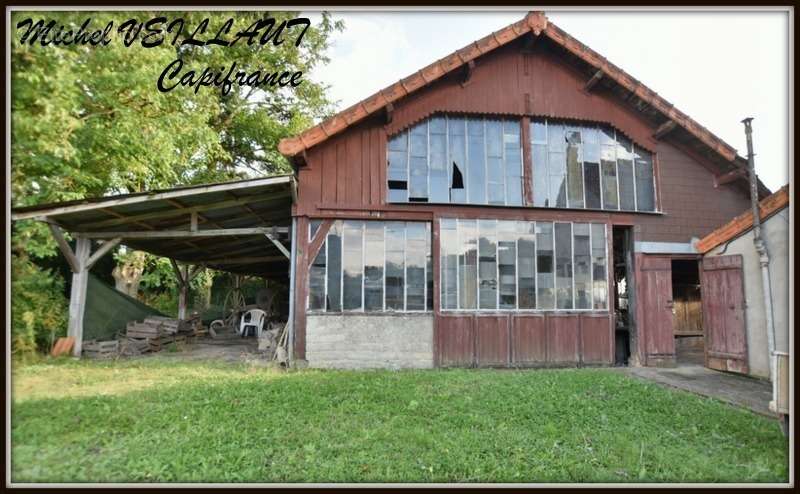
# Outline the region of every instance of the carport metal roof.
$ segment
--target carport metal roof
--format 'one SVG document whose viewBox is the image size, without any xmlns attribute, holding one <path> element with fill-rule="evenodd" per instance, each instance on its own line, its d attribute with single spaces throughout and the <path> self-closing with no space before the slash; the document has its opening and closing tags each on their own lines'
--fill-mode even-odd
<svg viewBox="0 0 800 494">
<path fill-rule="evenodd" d="M 291 213 L 296 184 L 292 174 L 119 195 L 19 208 L 12 211 L 12 220 L 34 219 L 49 223 L 58 241 L 60 234 L 57 227 L 79 237 L 105 240 L 189 264 L 200 265 L 234 273 L 283 278 L 288 277 Z"/>
</svg>

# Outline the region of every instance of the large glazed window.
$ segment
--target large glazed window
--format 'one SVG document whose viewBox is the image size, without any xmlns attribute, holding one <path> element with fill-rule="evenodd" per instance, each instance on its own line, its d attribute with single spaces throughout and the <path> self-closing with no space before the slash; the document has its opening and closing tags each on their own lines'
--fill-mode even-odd
<svg viewBox="0 0 800 494">
<path fill-rule="evenodd" d="M 387 181 L 389 202 L 423 202 L 518 206 L 522 205 L 522 153 L 520 133 L 521 125 L 519 120 L 504 120 L 484 118 L 460 118 L 449 116 L 437 116 L 426 120 L 390 138 L 388 145 L 388 168 Z"/>
<path fill-rule="evenodd" d="M 432 288 L 430 223 L 418 222 L 393 222 L 337 220 L 332 225 L 309 271 L 309 288 L 308 309 L 312 311 L 339 312 L 432 311 Z M 319 222 L 311 222 L 310 235 L 318 228 Z"/>
<path fill-rule="evenodd" d="M 441 240 L 440 267 L 441 310 L 449 311 L 558 310 L 605 310 L 607 306 L 607 247 L 606 228 L 605 224 L 560 222 L 488 220 L 442 219 L 440 223 Z"/>
<path fill-rule="evenodd" d="M 653 158 L 649 152 L 633 144 L 626 137 L 609 127 L 564 124 L 557 121 L 541 119 L 531 121 L 530 128 L 534 206 L 542 207 L 595 209 L 652 212 L 656 209 L 655 196 Z"/>
</svg>

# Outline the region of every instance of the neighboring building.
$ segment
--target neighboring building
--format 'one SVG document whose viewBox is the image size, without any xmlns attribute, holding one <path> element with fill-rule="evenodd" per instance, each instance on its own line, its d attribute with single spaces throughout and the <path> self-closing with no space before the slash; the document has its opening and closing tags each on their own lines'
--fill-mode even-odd
<svg viewBox="0 0 800 494">
<path fill-rule="evenodd" d="M 723 355 L 742 355 L 746 364 L 744 372 L 757 377 L 769 378 L 769 356 L 764 294 L 760 260 L 753 241 L 753 213 L 749 210 L 698 241 L 697 248 L 704 254 L 704 270 L 712 276 L 707 281 L 719 304 L 724 304 L 727 299 L 734 300 L 744 316 L 731 319 L 715 319 L 717 307 L 705 311 L 708 330 L 706 342 L 710 366 L 727 370 L 727 357 L 716 358 L 720 362 L 714 362 L 716 352 Z M 787 185 L 760 202 L 762 237 L 766 241 L 769 257 L 770 291 L 775 339 L 775 349 L 780 352 L 789 352 L 789 194 Z M 723 265 L 724 277 L 715 275 Z M 720 280 L 713 285 L 714 277 Z"/>
<path fill-rule="evenodd" d="M 749 206 L 746 162 L 735 150 L 633 78 L 549 22 L 542 12 L 531 12 L 527 17 L 434 63 L 293 138 L 283 140 L 278 148 L 297 165 L 298 192 L 292 211 L 298 227 L 295 281 L 294 357 L 316 367 L 582 366 L 630 362 L 635 365 L 669 365 L 703 356 L 704 330 L 699 270 L 700 255 L 692 243 Z M 770 193 L 759 183 L 760 197 Z"/>
</svg>

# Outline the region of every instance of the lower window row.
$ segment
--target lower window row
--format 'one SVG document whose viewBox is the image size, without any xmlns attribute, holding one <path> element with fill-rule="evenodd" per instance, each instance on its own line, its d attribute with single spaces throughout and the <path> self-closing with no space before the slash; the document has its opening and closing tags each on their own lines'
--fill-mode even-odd
<svg viewBox="0 0 800 494">
<path fill-rule="evenodd" d="M 444 219 L 440 222 L 440 275 L 441 309 L 446 311 L 507 310 L 602 310 L 607 308 L 607 240 L 605 224 L 563 222 Z M 431 224 L 426 222 L 398 222 L 337 220 L 332 224 L 320 249 L 310 268 L 308 310 L 338 312 L 431 311 L 433 307 L 433 283 L 431 253 Z M 309 232 L 313 237 L 320 222 L 314 221 Z"/>
<path fill-rule="evenodd" d="M 607 308 L 606 228 L 604 224 L 560 222 L 446 219 L 442 219 L 440 224 L 441 244 L 440 270 L 441 310 L 587 310 Z"/>
</svg>

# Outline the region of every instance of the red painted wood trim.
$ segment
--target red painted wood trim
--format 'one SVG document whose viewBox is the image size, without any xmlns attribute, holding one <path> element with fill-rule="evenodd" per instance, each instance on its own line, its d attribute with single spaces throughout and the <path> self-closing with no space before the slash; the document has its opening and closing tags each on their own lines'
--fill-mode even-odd
<svg viewBox="0 0 800 494">
<path fill-rule="evenodd" d="M 306 264 L 305 264 L 307 272 L 316 257 L 333 223 L 334 219 L 325 219 L 320 226 L 311 242 L 309 244 L 307 251 Z"/>
<path fill-rule="evenodd" d="M 524 116 L 521 121 L 521 142 L 523 154 L 523 185 L 524 205 L 529 206 L 533 206 L 532 185 L 532 153 L 530 139 L 530 117 Z"/>
</svg>

